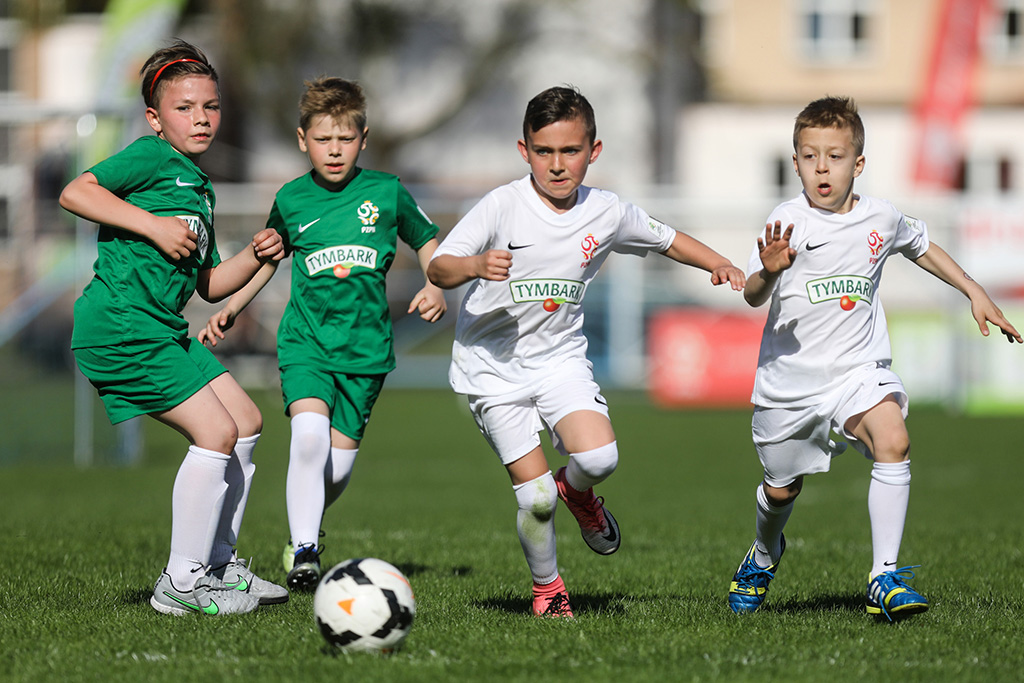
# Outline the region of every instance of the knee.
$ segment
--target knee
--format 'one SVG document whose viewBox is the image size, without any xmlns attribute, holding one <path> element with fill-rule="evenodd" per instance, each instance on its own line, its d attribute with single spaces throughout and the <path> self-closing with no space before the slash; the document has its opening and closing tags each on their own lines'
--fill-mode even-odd
<svg viewBox="0 0 1024 683">
<path fill-rule="evenodd" d="M 617 467 L 618 459 L 617 442 L 613 441 L 607 445 L 587 451 L 571 454 L 581 472 L 586 476 L 597 481 L 602 481 L 613 473 Z"/>
<path fill-rule="evenodd" d="M 540 521 L 546 522 L 552 518 L 555 512 L 557 504 L 557 488 L 552 474 L 548 471 L 546 474 L 523 484 L 514 487 L 517 502 L 519 509 Z"/>
<path fill-rule="evenodd" d="M 773 507 L 784 507 L 795 501 L 802 490 L 803 478 L 801 477 L 793 482 L 783 487 L 774 487 L 767 484 L 762 484 L 762 489 L 766 499 Z"/>
<path fill-rule="evenodd" d="M 262 414 L 256 404 L 250 401 L 247 405 L 242 408 L 236 418 L 239 434 L 245 436 L 260 434 L 263 428 Z"/>
<path fill-rule="evenodd" d="M 226 454 L 232 454 L 239 435 L 238 427 L 234 421 L 229 419 L 215 430 L 200 444 L 197 439 L 196 445 L 203 448 Z"/>
<path fill-rule="evenodd" d="M 910 442 L 909 435 L 905 432 L 899 432 L 874 440 L 872 454 L 876 462 L 893 463 L 897 463 L 905 461 L 909 459 L 910 447 Z"/>
</svg>

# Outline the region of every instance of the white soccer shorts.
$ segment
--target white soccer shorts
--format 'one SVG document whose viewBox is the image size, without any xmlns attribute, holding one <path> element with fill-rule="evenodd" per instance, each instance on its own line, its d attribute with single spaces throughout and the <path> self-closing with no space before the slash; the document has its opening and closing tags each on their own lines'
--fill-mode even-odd
<svg viewBox="0 0 1024 683">
<path fill-rule="evenodd" d="M 898 401 L 905 419 L 908 413 L 908 396 L 900 378 L 886 366 L 871 364 L 853 370 L 838 388 L 821 396 L 818 406 L 791 408 L 755 407 L 752 422 L 753 440 L 765 473 L 765 481 L 769 486 L 782 488 L 792 483 L 801 476 L 829 471 L 832 457 L 841 452 L 829 434 L 833 431 L 840 435 L 865 456 L 870 457 L 865 445 L 844 429 L 849 418 L 869 410 L 891 395 Z"/>
<path fill-rule="evenodd" d="M 588 361 L 566 363 L 554 370 L 531 390 L 496 396 L 469 396 L 469 407 L 482 434 L 504 465 L 508 465 L 529 453 L 541 443 L 539 433 L 543 430 L 547 430 L 556 449 L 563 455 L 567 454 L 553 426 L 570 413 L 583 410 L 593 411 L 609 417 L 607 402 L 600 393 L 600 388 L 593 378 L 591 366 Z"/>
</svg>

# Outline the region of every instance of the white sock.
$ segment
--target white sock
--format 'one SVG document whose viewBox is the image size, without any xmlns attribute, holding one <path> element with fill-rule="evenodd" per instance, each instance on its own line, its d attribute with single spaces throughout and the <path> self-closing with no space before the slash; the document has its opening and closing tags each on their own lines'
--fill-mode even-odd
<svg viewBox="0 0 1024 683">
<path fill-rule="evenodd" d="M 898 568 L 897 562 L 909 503 L 910 473 L 910 460 L 897 463 L 874 463 L 872 470 L 868 496 L 868 506 L 872 535 L 873 562 L 871 572 L 871 578 L 884 571 L 892 571 Z"/>
<path fill-rule="evenodd" d="M 211 555 L 210 563 L 215 569 L 235 559 L 235 550 L 256 466 L 252 463 L 252 455 L 260 434 L 238 439 L 225 473 L 225 480 L 228 486 L 225 501 Z"/>
<path fill-rule="evenodd" d="M 330 419 L 326 416 L 311 412 L 303 412 L 292 417 L 290 450 L 286 484 L 286 504 L 291 540 L 295 548 L 311 543 L 315 545 L 318 541 L 325 500 L 325 470 L 330 454 Z"/>
<path fill-rule="evenodd" d="M 325 488 L 325 509 L 333 504 L 341 495 L 347 487 L 350 481 L 354 463 L 358 453 L 358 449 L 342 449 L 332 447 L 324 476 Z"/>
<path fill-rule="evenodd" d="M 607 445 L 587 451 L 570 454 L 565 474 L 568 484 L 578 491 L 586 491 L 604 480 L 613 473 L 617 466 L 618 460 L 617 442 L 613 441 Z"/>
<path fill-rule="evenodd" d="M 556 554 L 554 515 L 557 508 L 557 487 L 550 471 L 540 477 L 513 487 L 518 505 L 517 520 L 517 531 L 534 583 L 542 585 L 552 583 L 558 576 Z"/>
<path fill-rule="evenodd" d="M 772 505 L 768 500 L 762 484 L 758 484 L 756 494 L 756 539 L 754 549 L 754 562 L 761 567 L 768 567 L 778 562 L 782 555 L 782 536 L 783 530 L 793 510 L 794 502 L 782 507 Z"/>
<path fill-rule="evenodd" d="M 231 456 L 191 445 L 176 475 L 172 493 L 172 518 L 171 545 L 167 568 L 173 584 L 179 591 L 191 590 L 197 580 L 203 576 L 210 563 L 211 550 L 224 502 L 227 485 L 224 479 L 226 467 Z"/>
</svg>

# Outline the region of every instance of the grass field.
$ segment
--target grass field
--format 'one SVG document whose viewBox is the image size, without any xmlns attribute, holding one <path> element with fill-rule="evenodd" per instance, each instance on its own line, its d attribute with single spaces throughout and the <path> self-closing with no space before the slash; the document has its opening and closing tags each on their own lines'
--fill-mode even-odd
<svg viewBox="0 0 1024 683">
<path fill-rule="evenodd" d="M 350 489 L 327 516 L 324 560 L 330 564 L 355 556 L 380 556 L 407 571 L 418 598 L 418 616 L 404 650 L 391 658 L 329 654 L 313 624 L 309 594 L 241 618 L 171 618 L 154 613 L 147 600 L 168 551 L 171 485 L 186 444 L 167 428 L 146 424 L 146 461 L 137 467 L 76 469 L 70 465 L 70 386 L 61 376 L 25 381 L 9 371 L 3 387 L 4 441 L 0 488 L 0 681 L 215 681 L 548 681 L 573 679 L 600 681 L 1018 681 L 1024 668 L 1024 534 L 1020 488 L 1024 478 L 1019 418 L 968 419 L 922 409 L 911 413 L 915 482 L 901 561 L 921 565 L 915 585 L 932 600 L 932 611 L 898 624 L 879 623 L 864 615 L 862 598 L 870 556 L 866 500 L 869 464 L 850 452 L 836 461 L 832 473 L 809 479 L 787 530 L 788 550 L 765 611 L 739 619 L 725 605 L 728 582 L 753 535 L 753 494 L 760 472 L 750 444 L 748 412 L 675 412 L 653 409 L 640 394 L 609 394 L 621 451 L 620 469 L 600 490 L 619 521 L 624 539 L 620 553 L 604 558 L 587 550 L 566 510 L 558 513 L 559 563 L 578 616 L 574 621 L 538 620 L 529 616 L 529 576 L 514 530 L 515 502 L 505 475 L 456 397 L 445 391 L 385 391 L 376 409 Z M 287 428 L 276 392 L 256 394 L 268 421 L 256 455 L 258 469 L 239 549 L 260 575 L 282 582 L 278 558 L 287 534 L 284 505 Z"/>
</svg>

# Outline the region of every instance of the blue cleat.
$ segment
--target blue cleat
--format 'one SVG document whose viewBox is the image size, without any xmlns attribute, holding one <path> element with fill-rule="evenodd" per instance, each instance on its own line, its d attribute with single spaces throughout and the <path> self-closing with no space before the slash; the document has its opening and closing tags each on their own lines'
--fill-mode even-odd
<svg viewBox="0 0 1024 683">
<path fill-rule="evenodd" d="M 761 607 L 767 595 L 769 583 L 773 579 L 779 563 L 778 561 L 770 566 L 762 568 L 754 562 L 754 545 L 753 543 L 733 578 L 728 598 L 729 605 L 733 612 L 739 614 L 752 613 Z M 785 537 L 782 536 L 782 550 L 785 551 Z"/>
<path fill-rule="evenodd" d="M 899 617 L 908 616 L 926 611 L 929 607 L 929 601 L 908 585 L 905 580 L 915 578 L 912 569 L 921 565 L 916 565 L 899 568 L 893 571 L 883 572 L 868 581 L 866 600 L 866 610 L 869 615 L 884 615 L 890 622 Z"/>
</svg>

